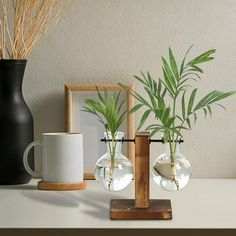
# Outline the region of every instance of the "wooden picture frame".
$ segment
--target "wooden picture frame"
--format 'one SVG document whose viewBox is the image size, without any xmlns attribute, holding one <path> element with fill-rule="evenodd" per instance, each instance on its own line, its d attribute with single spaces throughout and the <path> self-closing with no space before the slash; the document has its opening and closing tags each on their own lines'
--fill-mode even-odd
<svg viewBox="0 0 236 236">
<path fill-rule="evenodd" d="M 73 103 L 76 101 L 73 101 L 73 93 L 75 92 L 79 93 L 86 92 L 96 92 L 96 88 L 97 88 L 102 91 L 106 90 L 109 91 L 118 91 L 123 90 L 127 96 L 127 109 L 130 110 L 135 104 L 135 98 L 129 93 L 123 89 L 117 84 L 113 83 L 78 83 L 74 84 L 65 84 L 65 131 L 68 132 L 76 132 L 73 128 Z M 135 134 L 135 113 L 131 113 L 127 118 L 127 132 L 125 132 L 125 136 L 128 138 L 134 138 Z M 127 145 L 127 156 L 131 161 L 134 164 L 135 148 L 134 143 L 130 142 Z M 84 177 L 84 179 L 94 179 L 94 174 L 91 172 L 85 172 Z M 130 89 L 134 90 L 135 88 L 134 84 L 131 84 L 127 85 Z M 86 160 L 86 157 L 83 158 Z M 90 115 L 92 114 L 87 114 Z M 94 165 L 95 167 L 95 162 Z"/>
</svg>

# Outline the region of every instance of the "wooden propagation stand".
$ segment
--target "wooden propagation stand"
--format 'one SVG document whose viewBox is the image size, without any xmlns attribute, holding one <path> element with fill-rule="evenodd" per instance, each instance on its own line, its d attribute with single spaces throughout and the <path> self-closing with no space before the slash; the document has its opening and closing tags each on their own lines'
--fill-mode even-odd
<svg viewBox="0 0 236 236">
<path fill-rule="evenodd" d="M 149 199 L 149 151 L 150 147 L 149 132 L 140 132 L 135 134 L 135 199 L 112 199 L 110 205 L 110 218 L 113 220 L 172 220 L 172 214 L 171 203 L 169 199 Z"/>
</svg>

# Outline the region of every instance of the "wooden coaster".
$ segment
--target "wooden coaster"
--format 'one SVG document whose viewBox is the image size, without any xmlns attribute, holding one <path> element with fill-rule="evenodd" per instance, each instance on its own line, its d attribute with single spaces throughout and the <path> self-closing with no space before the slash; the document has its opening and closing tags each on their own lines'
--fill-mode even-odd
<svg viewBox="0 0 236 236">
<path fill-rule="evenodd" d="M 75 183 L 59 183 L 47 182 L 39 181 L 37 186 L 39 190 L 49 190 L 60 191 L 77 190 L 81 190 L 86 188 L 86 184 L 85 182 Z"/>
<path fill-rule="evenodd" d="M 147 208 L 136 208 L 134 207 L 135 203 L 135 200 L 127 199 L 112 199 L 110 205 L 110 219 L 115 220 L 171 220 L 172 216 L 171 201 L 167 199 L 151 199 L 149 202 L 149 207 Z"/>
</svg>

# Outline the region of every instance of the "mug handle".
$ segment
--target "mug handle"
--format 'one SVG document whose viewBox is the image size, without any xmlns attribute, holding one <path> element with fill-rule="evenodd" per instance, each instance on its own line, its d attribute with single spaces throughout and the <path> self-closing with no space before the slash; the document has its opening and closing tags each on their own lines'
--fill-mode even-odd
<svg viewBox="0 0 236 236">
<path fill-rule="evenodd" d="M 23 163 L 26 170 L 32 177 L 39 178 L 41 177 L 41 171 L 37 172 L 32 170 L 30 166 L 29 167 L 28 158 L 28 154 L 31 148 L 37 145 L 41 146 L 41 141 L 35 141 L 31 143 L 30 143 L 25 150 L 23 156 Z"/>
</svg>

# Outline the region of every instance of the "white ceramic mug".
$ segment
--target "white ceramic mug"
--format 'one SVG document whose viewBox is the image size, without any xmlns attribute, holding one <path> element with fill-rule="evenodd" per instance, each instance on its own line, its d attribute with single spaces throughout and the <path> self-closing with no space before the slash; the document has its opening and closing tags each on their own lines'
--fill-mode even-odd
<svg viewBox="0 0 236 236">
<path fill-rule="evenodd" d="M 43 182 L 60 183 L 76 183 L 83 182 L 83 135 L 80 133 L 42 133 L 42 140 L 33 142 L 29 144 L 25 150 L 23 158 L 23 162 L 26 170 L 31 176 L 41 178 Z M 42 160 L 42 166 L 40 172 L 36 172 L 31 169 L 28 162 L 28 154 L 31 148 L 36 145 L 40 145 L 42 152 L 41 156 Z"/>
</svg>

